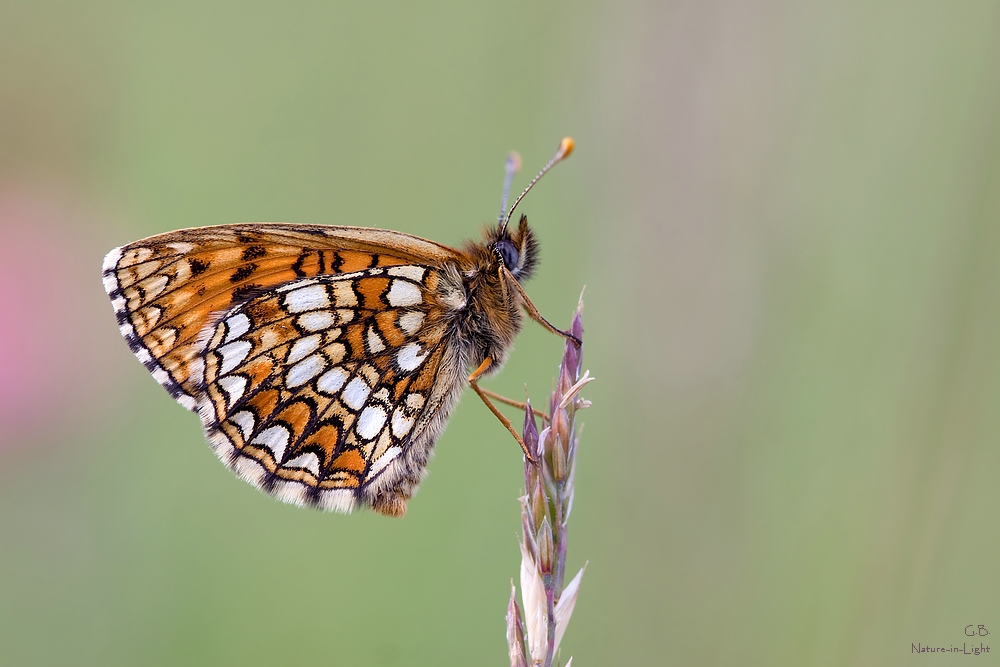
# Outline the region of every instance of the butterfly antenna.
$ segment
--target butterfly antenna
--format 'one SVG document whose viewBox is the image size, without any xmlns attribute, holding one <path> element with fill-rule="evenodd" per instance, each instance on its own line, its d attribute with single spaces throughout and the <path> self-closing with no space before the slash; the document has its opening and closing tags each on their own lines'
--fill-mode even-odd
<svg viewBox="0 0 1000 667">
<path fill-rule="evenodd" d="M 498 219 L 498 224 L 502 224 L 505 218 L 506 210 L 510 189 L 514 175 L 520 171 L 521 165 L 521 159 L 519 154 L 515 151 L 511 151 L 508 155 L 505 164 L 505 178 L 503 187 L 500 213 Z"/>
<path fill-rule="evenodd" d="M 500 234 L 502 235 L 505 231 L 512 215 L 517 205 L 541 177 L 555 165 L 567 157 L 572 153 L 574 146 L 573 138 L 565 137 L 561 142 L 559 148 L 556 153 L 552 158 L 540 171 L 532 180 L 515 201 L 510 210 L 506 215 L 501 225 Z"/>
</svg>

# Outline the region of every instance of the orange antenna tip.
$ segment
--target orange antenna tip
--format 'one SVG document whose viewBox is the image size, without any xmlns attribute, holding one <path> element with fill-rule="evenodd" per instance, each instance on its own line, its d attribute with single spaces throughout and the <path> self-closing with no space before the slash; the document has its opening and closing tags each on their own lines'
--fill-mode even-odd
<svg viewBox="0 0 1000 667">
<path fill-rule="evenodd" d="M 499 230 L 500 235 L 504 234 L 515 208 L 524 197 L 532 188 L 539 179 L 543 176 L 555 165 L 567 157 L 572 151 L 574 147 L 574 143 L 573 139 L 569 137 L 565 137 L 561 142 L 559 148 L 556 153 L 551 159 L 538 173 L 521 193 L 507 212 L 505 216 L 501 216 L 502 219 Z M 503 201 L 504 205 L 506 202 L 506 185 L 505 187 L 505 195 Z M 508 157 L 508 165 L 510 165 L 511 157 Z"/>
<path fill-rule="evenodd" d="M 575 145 L 574 140 L 570 137 L 564 137 L 561 142 L 559 151 L 560 155 L 560 159 L 564 159 L 569 156 L 572 152 Z"/>
</svg>

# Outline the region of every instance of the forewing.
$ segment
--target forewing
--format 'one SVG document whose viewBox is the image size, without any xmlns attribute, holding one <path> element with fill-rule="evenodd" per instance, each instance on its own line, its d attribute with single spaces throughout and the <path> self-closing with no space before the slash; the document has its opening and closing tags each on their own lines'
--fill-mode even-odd
<svg viewBox="0 0 1000 667">
<path fill-rule="evenodd" d="M 105 257 L 103 278 L 106 291 L 112 300 L 121 332 L 136 356 L 177 401 L 191 410 L 198 404 L 197 388 L 190 371 L 201 355 L 200 334 L 226 312 L 254 296 L 290 282 L 317 275 L 348 273 L 370 268 L 409 264 L 436 266 L 459 257 L 457 250 L 399 232 L 353 227 L 259 223 L 196 228 L 154 236 L 113 250 Z"/>
<path fill-rule="evenodd" d="M 438 272 L 426 266 L 399 265 L 293 281 L 265 292 L 232 309 L 206 332 L 201 365 L 195 368 L 199 408 L 209 439 L 220 458 L 246 480 L 287 502 L 349 512 L 365 497 L 363 490 L 394 470 L 391 463 L 404 456 L 434 410 L 431 398 L 445 348 L 445 327 L 436 294 Z"/>
</svg>

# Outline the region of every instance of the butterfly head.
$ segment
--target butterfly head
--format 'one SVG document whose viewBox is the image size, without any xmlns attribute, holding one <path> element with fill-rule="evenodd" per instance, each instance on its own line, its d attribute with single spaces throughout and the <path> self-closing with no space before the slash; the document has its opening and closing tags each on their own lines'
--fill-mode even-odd
<svg viewBox="0 0 1000 667">
<path fill-rule="evenodd" d="M 504 183 L 500 215 L 497 228 L 486 231 L 487 247 L 498 264 L 497 269 L 502 264 L 519 283 L 530 277 L 538 260 L 538 244 L 527 224 L 526 216 L 522 215 L 516 230 L 510 231 L 508 226 L 512 215 L 518 204 L 545 173 L 572 153 L 574 146 L 573 140 L 567 136 L 561 142 L 559 148 L 553 157 L 532 180 L 507 211 L 506 204 L 513 175 L 520 169 L 520 157 L 512 152 L 508 157 L 506 165 L 506 177 Z"/>
<path fill-rule="evenodd" d="M 488 245 L 497 261 L 505 267 L 518 281 L 522 281 L 530 277 L 538 261 L 538 242 L 528 225 L 526 216 L 521 216 L 518 226 L 515 230 L 503 229 L 499 227 L 488 231 Z"/>
</svg>

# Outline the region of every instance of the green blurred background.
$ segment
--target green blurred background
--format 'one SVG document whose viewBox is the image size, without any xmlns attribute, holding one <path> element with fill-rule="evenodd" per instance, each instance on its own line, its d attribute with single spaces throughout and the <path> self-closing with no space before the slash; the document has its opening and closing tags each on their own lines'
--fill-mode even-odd
<svg viewBox="0 0 1000 667">
<path fill-rule="evenodd" d="M 466 395 L 438 446 L 428 477 L 403 520 L 321 514 L 280 504 L 230 475 L 204 444 L 198 420 L 171 401 L 127 351 L 100 285 L 100 259 L 113 246 L 179 227 L 262 220 L 381 226 L 457 245 L 496 215 L 505 153 L 518 148 L 531 173 L 571 134 L 578 151 L 521 204 L 542 240 L 542 265 L 527 289 L 544 315 L 564 325 L 586 283 L 587 366 L 599 380 L 589 387 L 570 546 L 570 569 L 590 563 L 562 651 L 578 665 L 842 665 L 951 664 L 956 655 L 911 655 L 911 644 L 962 645 L 967 624 L 986 624 L 995 661 L 1000 633 L 1000 483 L 1000 6 L 995 2 L 929 3 L 436 3 L 50 3 L 4 0 L 0 16 L 0 665 L 505 665 L 504 612 L 518 562 L 520 451 L 482 405 Z M 544 398 L 560 356 L 561 341 L 530 325 L 493 390 Z"/>
</svg>

